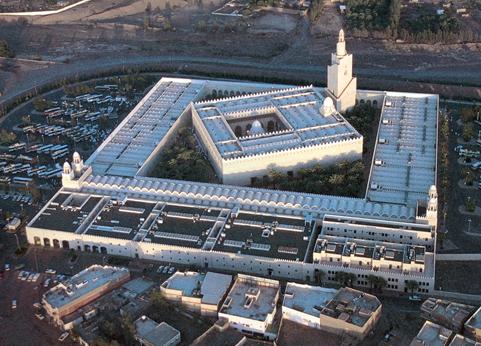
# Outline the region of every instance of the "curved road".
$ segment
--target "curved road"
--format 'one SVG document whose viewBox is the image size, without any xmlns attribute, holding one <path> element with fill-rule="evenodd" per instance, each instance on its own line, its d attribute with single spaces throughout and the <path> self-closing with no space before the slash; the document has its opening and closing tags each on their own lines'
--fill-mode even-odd
<svg viewBox="0 0 481 346">
<path fill-rule="evenodd" d="M 250 59 L 184 56 L 139 56 L 132 55 L 112 57 L 97 58 L 74 61 L 69 63 L 56 63 L 48 65 L 44 68 L 24 73 L 20 73 L 14 85 L 8 85 L 4 94 L 0 98 L 0 105 L 6 101 L 42 85 L 62 79 L 103 72 L 111 70 L 140 66 L 145 67 L 151 66 L 157 69 L 161 67 L 165 69 L 172 68 L 178 72 L 192 72 L 214 73 L 218 75 L 224 74 L 228 77 L 234 75 L 248 78 L 261 77 L 295 80 L 316 83 L 325 83 L 326 67 L 317 65 L 288 65 L 274 61 L 265 63 Z M 387 85 L 398 85 L 407 81 L 416 82 L 428 81 L 454 84 L 463 81 L 471 83 L 478 83 L 481 79 L 481 69 L 461 70 L 449 68 L 445 70 L 419 69 L 406 69 L 388 68 L 384 69 L 366 68 L 355 68 L 361 87 L 366 88 L 380 89 L 384 88 L 388 89 Z"/>
</svg>

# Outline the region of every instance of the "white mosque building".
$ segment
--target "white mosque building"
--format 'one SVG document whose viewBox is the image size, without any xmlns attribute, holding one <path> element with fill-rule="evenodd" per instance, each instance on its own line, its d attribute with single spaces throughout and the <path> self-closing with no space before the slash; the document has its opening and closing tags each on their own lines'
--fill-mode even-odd
<svg viewBox="0 0 481 346">
<path fill-rule="evenodd" d="M 62 187 L 27 225 L 27 239 L 32 244 L 184 264 L 199 267 L 314 282 L 322 270 L 327 280 L 334 280 L 338 272 L 354 273 L 357 287 L 369 287 L 368 275 L 385 278 L 389 290 L 406 291 L 406 283 L 411 280 L 418 282 L 420 294 L 434 291 L 437 213 L 436 172 L 438 95 L 356 90 L 356 79 L 352 77 L 352 56 L 346 53 L 344 36 L 342 32 L 328 74 L 328 87 L 274 85 L 270 84 L 171 78 L 162 78 L 97 149 L 85 163 L 76 153 L 71 164 L 65 162 L 62 178 Z M 327 165 L 343 160 L 356 160 L 361 157 L 363 137 L 340 114 L 358 102 L 372 102 L 382 109 L 365 198 L 354 198 L 243 187 L 262 176 L 272 167 L 292 175 L 301 167 L 316 162 Z M 190 123 L 223 184 L 211 184 L 147 177 L 158 157 L 180 128 Z"/>
</svg>

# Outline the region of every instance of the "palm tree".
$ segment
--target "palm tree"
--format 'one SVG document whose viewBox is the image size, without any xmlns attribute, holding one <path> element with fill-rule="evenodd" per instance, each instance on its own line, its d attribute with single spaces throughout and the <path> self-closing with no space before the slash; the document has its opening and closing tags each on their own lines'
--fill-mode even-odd
<svg viewBox="0 0 481 346">
<path fill-rule="evenodd" d="M 340 285 L 344 287 L 346 284 L 346 277 L 347 273 L 340 271 L 335 274 L 335 279 Z"/>
<path fill-rule="evenodd" d="M 376 286 L 378 290 L 379 288 L 379 292 L 382 292 L 382 290 L 387 284 L 386 280 L 382 277 L 377 277 L 377 279 Z"/>
<path fill-rule="evenodd" d="M 370 291 L 372 291 L 372 290 L 377 283 L 378 279 L 378 277 L 374 275 L 368 275 L 367 280 L 369 282 L 370 286 Z"/>
<path fill-rule="evenodd" d="M 406 282 L 406 288 L 411 291 L 411 296 L 415 295 L 414 294 L 414 290 L 418 289 L 419 287 L 418 281 L 410 280 Z"/>
<path fill-rule="evenodd" d="M 314 274 L 314 278 L 316 283 L 318 284 L 322 284 L 323 279 L 325 276 L 325 272 L 321 270 L 317 269 L 315 269 Z"/>
</svg>

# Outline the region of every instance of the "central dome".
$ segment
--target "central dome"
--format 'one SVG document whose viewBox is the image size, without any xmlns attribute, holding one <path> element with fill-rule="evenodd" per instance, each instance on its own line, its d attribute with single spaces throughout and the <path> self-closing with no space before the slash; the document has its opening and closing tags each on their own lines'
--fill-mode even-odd
<svg viewBox="0 0 481 346">
<path fill-rule="evenodd" d="M 252 126 L 249 133 L 253 134 L 261 134 L 265 132 L 262 125 L 260 121 L 256 120 L 252 123 Z"/>
</svg>

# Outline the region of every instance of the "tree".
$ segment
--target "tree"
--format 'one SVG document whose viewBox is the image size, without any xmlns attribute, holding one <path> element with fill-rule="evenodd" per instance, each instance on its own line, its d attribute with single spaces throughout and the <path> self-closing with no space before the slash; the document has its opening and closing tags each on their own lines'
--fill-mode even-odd
<svg viewBox="0 0 481 346">
<path fill-rule="evenodd" d="M 335 280 L 339 282 L 341 286 L 346 287 L 344 286 L 352 287 L 356 279 L 356 275 L 355 274 L 339 271 L 341 272 L 337 272 L 335 276 Z"/>
<path fill-rule="evenodd" d="M 8 44 L 5 40 L 0 40 L 0 57 L 10 58 L 14 58 L 15 56 L 14 52 L 11 50 Z"/>
<path fill-rule="evenodd" d="M 474 212 L 476 209 L 476 203 L 474 199 L 470 197 L 468 197 L 465 202 L 465 205 L 466 211 L 470 212 Z"/>
<path fill-rule="evenodd" d="M 414 291 L 418 289 L 419 287 L 419 283 L 416 281 L 412 280 L 408 280 L 405 285 L 407 289 L 411 292 L 411 296 L 413 296 L 414 295 Z"/>
<path fill-rule="evenodd" d="M 378 279 L 378 277 L 374 275 L 368 275 L 367 280 L 370 286 L 370 291 L 372 291 L 376 284 Z"/>
<path fill-rule="evenodd" d="M 467 123 L 463 125 L 463 130 L 462 134 L 464 141 L 469 142 L 472 138 L 474 134 L 474 128 L 472 123 Z"/>
<path fill-rule="evenodd" d="M 317 284 L 322 284 L 322 282 L 325 276 L 325 272 L 319 269 L 315 269 L 314 274 L 314 279 Z"/>
<path fill-rule="evenodd" d="M 377 278 L 376 287 L 379 291 L 380 292 L 382 292 L 382 290 L 387 284 L 386 280 L 382 277 L 379 277 Z"/>
</svg>

